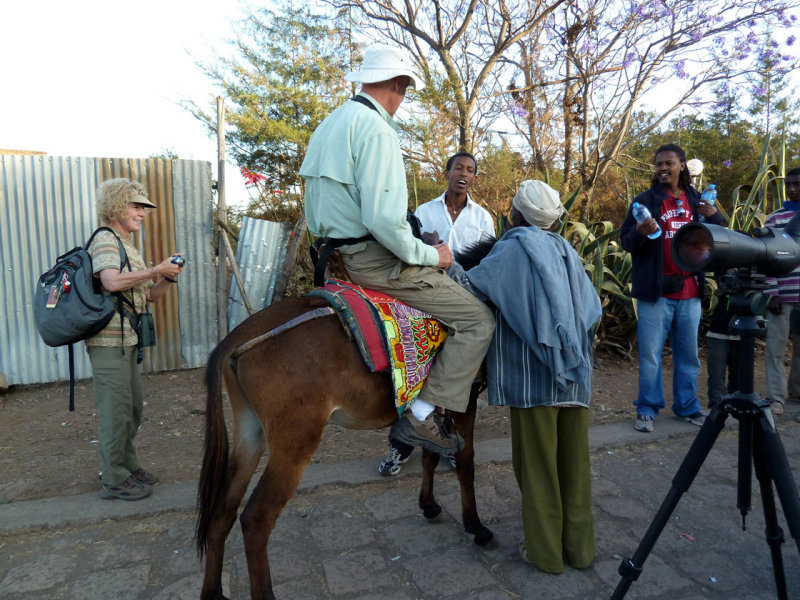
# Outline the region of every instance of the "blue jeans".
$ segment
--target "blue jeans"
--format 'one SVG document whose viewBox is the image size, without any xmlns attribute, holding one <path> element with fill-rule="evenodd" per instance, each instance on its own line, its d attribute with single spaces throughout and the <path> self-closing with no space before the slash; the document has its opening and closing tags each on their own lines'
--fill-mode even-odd
<svg viewBox="0 0 800 600">
<path fill-rule="evenodd" d="M 697 338 L 701 313 L 701 302 L 699 298 L 680 300 L 669 299 L 662 297 L 656 303 L 637 300 L 638 321 L 637 332 L 639 355 L 639 393 L 635 403 L 637 413 L 655 418 L 665 406 L 661 357 L 663 347 L 669 333 L 673 356 L 673 398 L 672 411 L 679 416 L 689 416 L 700 411 L 701 407 L 697 395 L 697 381 L 700 365 L 698 355 Z"/>
</svg>

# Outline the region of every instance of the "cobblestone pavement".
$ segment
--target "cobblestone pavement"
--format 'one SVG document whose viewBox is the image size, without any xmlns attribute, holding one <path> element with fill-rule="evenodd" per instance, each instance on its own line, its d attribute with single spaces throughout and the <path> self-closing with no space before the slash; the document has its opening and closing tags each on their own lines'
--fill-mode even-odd
<svg viewBox="0 0 800 600">
<path fill-rule="evenodd" d="M 282 515 L 268 545 L 275 593 L 279 600 L 332 598 L 345 600 L 566 599 L 608 598 L 620 579 L 616 572 L 622 558 L 632 555 L 669 490 L 671 481 L 698 428 L 661 416 L 652 435 L 634 432 L 630 423 L 599 426 L 591 431 L 597 557 L 592 567 L 580 571 L 568 568 L 562 575 L 546 575 L 519 560 L 516 543 L 521 539 L 520 498 L 509 460 L 508 440 L 479 446 L 476 479 L 479 509 L 485 524 L 496 533 L 497 547 L 480 550 L 462 530 L 457 479 L 447 469 L 437 479 L 438 499 L 446 509 L 439 523 L 427 523 L 416 506 L 419 464 L 411 461 L 398 478 L 380 478 L 375 459 L 335 465 L 315 465 Z M 194 550 L 194 483 L 155 486 L 153 497 L 136 502 L 101 501 L 95 494 L 0 505 L 0 598 L 8 600 L 198 599 L 203 570 Z M 776 597 L 758 486 L 753 479 L 751 509 L 743 532 L 737 502 L 737 426 L 731 418 L 688 492 L 682 497 L 649 556 L 640 579 L 632 584 L 625 598 L 753 600 Z M 225 593 L 233 600 L 250 598 L 245 557 L 238 523 L 228 541 L 224 574 Z M 800 474 L 800 404 L 782 416 L 778 426 L 795 478 Z M 778 506 L 779 519 L 788 539 L 782 548 L 790 598 L 800 598 L 800 554 Z"/>
</svg>

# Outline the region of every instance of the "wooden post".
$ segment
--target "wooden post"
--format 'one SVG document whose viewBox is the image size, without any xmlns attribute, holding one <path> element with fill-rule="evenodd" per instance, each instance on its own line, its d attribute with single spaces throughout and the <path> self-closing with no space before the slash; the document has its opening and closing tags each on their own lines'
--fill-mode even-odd
<svg viewBox="0 0 800 600">
<path fill-rule="evenodd" d="M 250 302 L 246 292 L 243 279 L 236 263 L 235 262 L 235 254 L 230 244 L 230 242 L 226 235 L 219 238 L 224 242 L 227 258 L 230 265 L 244 304 L 249 316 L 255 312 Z M 226 231 L 230 228 L 227 225 L 218 220 L 218 224 Z"/>
<path fill-rule="evenodd" d="M 218 318 L 218 337 L 220 341 L 227 335 L 227 282 L 226 259 L 227 234 L 224 226 L 219 228 L 218 254 L 217 288 Z M 217 130 L 218 152 L 218 182 L 217 186 L 218 196 L 218 220 L 227 225 L 227 209 L 225 191 L 225 133 L 224 102 L 222 96 L 216 97 L 217 105 Z"/>
</svg>

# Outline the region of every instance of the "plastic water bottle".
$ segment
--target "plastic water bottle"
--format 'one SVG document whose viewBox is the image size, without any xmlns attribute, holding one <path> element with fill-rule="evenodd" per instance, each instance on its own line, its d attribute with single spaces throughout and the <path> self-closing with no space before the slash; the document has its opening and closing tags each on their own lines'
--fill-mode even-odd
<svg viewBox="0 0 800 600">
<path fill-rule="evenodd" d="M 632 213 L 637 223 L 642 223 L 650 219 L 651 215 L 647 207 L 636 202 L 632 206 Z M 661 228 L 656 224 L 658 230 L 648 235 L 648 238 L 655 239 L 661 235 Z"/>
<path fill-rule="evenodd" d="M 700 199 L 704 202 L 709 204 L 713 206 L 716 203 L 717 193 L 715 184 L 710 184 L 702 193 Z M 698 218 L 698 222 L 705 222 L 705 215 L 700 214 Z"/>
</svg>

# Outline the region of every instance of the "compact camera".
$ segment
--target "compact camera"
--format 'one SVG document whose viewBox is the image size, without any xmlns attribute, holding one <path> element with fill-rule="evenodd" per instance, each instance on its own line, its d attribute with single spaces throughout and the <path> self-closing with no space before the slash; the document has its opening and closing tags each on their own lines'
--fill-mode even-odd
<svg viewBox="0 0 800 600">
<path fill-rule="evenodd" d="M 183 267 L 185 263 L 185 259 L 181 256 L 173 256 L 170 262 L 180 267 Z"/>
</svg>

